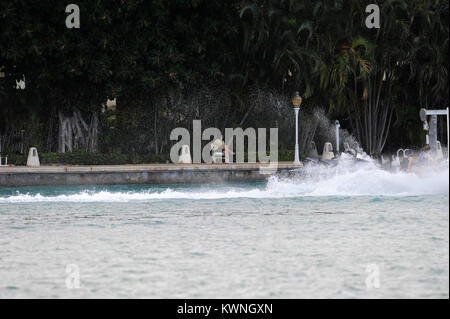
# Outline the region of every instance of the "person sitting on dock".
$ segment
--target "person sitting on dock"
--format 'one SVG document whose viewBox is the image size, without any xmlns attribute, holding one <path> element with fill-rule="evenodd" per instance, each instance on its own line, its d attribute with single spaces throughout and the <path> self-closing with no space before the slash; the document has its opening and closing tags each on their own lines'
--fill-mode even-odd
<svg viewBox="0 0 450 319">
<path fill-rule="evenodd" d="M 229 163 L 229 155 L 230 153 L 234 155 L 235 153 L 231 151 L 225 143 L 224 139 L 222 134 L 221 137 L 217 139 L 213 142 L 213 150 L 216 152 L 220 152 L 221 150 L 224 154 L 225 158 L 225 163 Z"/>
<path fill-rule="evenodd" d="M 428 164 L 433 161 L 433 159 L 431 155 L 431 150 L 430 145 L 427 144 L 422 148 L 416 161 L 412 156 L 408 157 L 408 171 L 413 171 L 413 165 L 422 166 Z"/>
</svg>

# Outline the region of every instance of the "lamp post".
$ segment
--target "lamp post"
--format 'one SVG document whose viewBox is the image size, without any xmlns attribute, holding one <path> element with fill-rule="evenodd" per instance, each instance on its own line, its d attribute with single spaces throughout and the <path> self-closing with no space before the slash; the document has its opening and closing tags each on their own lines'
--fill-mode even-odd
<svg viewBox="0 0 450 319">
<path fill-rule="evenodd" d="M 300 108 L 301 102 L 302 104 L 302 99 L 300 96 L 298 91 L 297 90 L 294 94 L 294 96 L 292 98 L 292 104 L 293 102 L 296 118 L 295 122 L 296 124 L 296 131 L 295 136 L 296 140 L 295 147 L 295 153 L 294 164 L 298 164 L 300 163 L 299 156 L 298 136 L 298 115 Z"/>
<path fill-rule="evenodd" d="M 339 146 L 340 142 L 339 137 L 339 132 L 340 124 L 338 120 L 335 121 L 336 133 L 336 151 L 339 155 Z"/>
</svg>

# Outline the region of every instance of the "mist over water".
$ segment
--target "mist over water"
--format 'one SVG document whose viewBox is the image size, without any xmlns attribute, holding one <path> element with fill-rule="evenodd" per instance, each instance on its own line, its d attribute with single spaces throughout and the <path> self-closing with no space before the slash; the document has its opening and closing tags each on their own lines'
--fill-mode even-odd
<svg viewBox="0 0 450 319">
<path fill-rule="evenodd" d="M 336 168 L 321 167 L 319 166 L 306 167 L 303 174 L 296 178 L 290 179 L 281 179 L 275 178 L 268 183 L 268 190 L 279 193 L 292 195 L 299 194 L 302 196 L 409 196 L 432 195 L 444 195 L 449 193 L 449 172 L 448 167 L 443 169 L 433 169 L 423 174 L 419 174 L 407 172 L 394 172 L 381 169 L 376 166 L 372 163 L 364 163 L 362 164 L 348 166 L 340 165 Z"/>
</svg>

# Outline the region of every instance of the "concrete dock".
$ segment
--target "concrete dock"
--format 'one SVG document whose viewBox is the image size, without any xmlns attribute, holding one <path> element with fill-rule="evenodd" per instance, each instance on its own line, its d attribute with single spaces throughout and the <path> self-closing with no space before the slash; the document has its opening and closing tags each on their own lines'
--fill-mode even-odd
<svg viewBox="0 0 450 319">
<path fill-rule="evenodd" d="M 50 166 L 30 167 L 22 166 L 0 167 L 0 187 L 45 186 L 70 185 L 103 185 L 126 184 L 169 184 L 192 183 L 227 182 L 263 181 L 275 173 L 284 174 L 293 169 L 299 168 L 303 165 L 290 162 L 278 162 L 276 172 L 269 168 L 269 163 L 257 163 L 183 164 L 155 164 L 121 165 L 65 166 Z"/>
</svg>

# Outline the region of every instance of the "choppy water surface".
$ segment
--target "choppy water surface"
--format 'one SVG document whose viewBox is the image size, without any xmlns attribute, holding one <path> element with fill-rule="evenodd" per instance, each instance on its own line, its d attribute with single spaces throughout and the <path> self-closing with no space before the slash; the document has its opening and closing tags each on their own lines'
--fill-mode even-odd
<svg viewBox="0 0 450 319">
<path fill-rule="evenodd" d="M 254 184 L 79 187 L 53 187 L 0 189 L 0 298 L 6 298 L 80 298 L 122 297 L 167 298 L 394 298 L 400 297 L 449 298 L 449 169 L 419 175 L 387 172 L 370 166 L 351 170 L 327 171 L 312 169 L 298 177 L 269 179 L 267 183 Z M 70 289 L 75 273 L 76 266 L 79 270 L 80 288 Z"/>
</svg>

